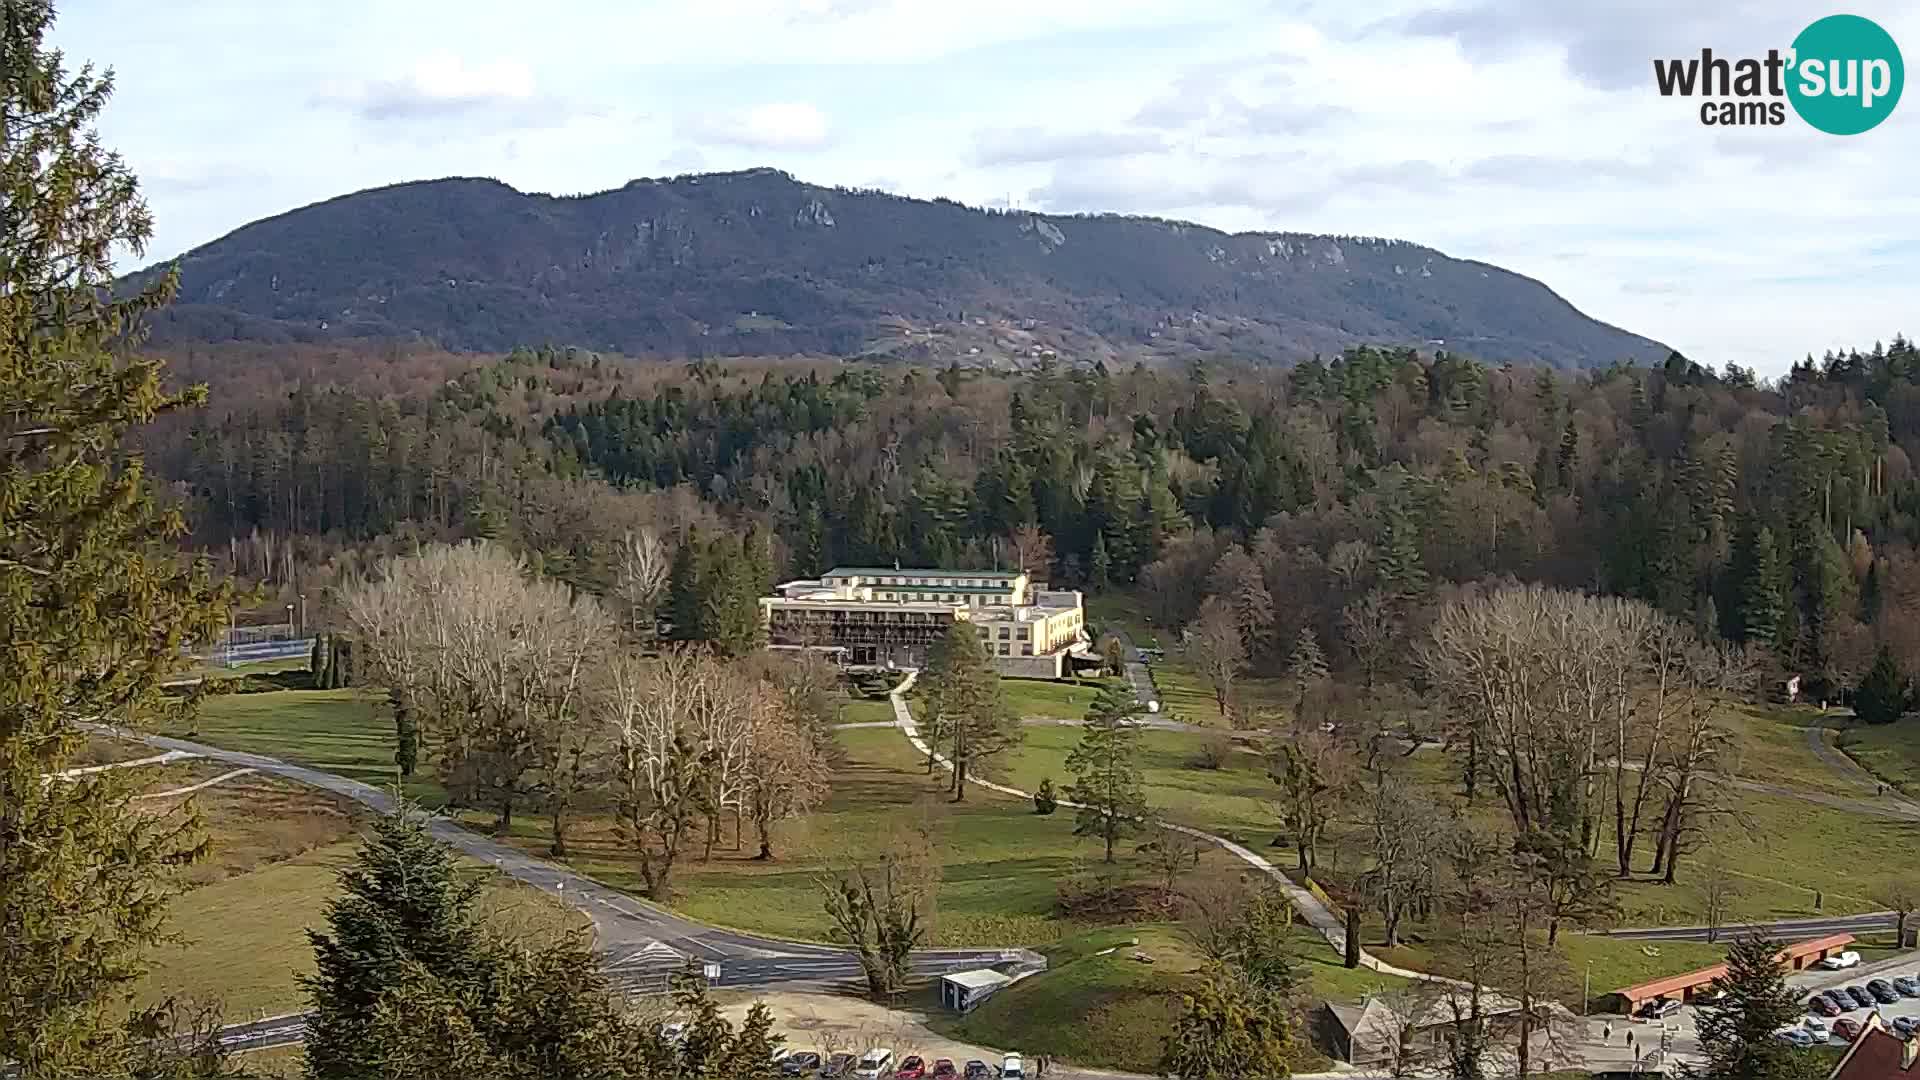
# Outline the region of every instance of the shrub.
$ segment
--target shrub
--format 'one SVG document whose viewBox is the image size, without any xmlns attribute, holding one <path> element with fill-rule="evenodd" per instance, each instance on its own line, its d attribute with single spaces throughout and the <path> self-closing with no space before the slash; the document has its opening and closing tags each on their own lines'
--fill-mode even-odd
<svg viewBox="0 0 1920 1080">
<path fill-rule="evenodd" d="M 1222 733 L 1207 736 L 1201 743 L 1192 761 L 1193 767 L 1216 771 L 1225 768 L 1232 752 L 1232 742 L 1226 734 Z"/>
<path fill-rule="evenodd" d="M 1038 789 L 1032 796 L 1035 807 L 1035 813 L 1039 815 L 1052 815 L 1058 807 L 1058 801 L 1050 777 L 1043 779 Z"/>
</svg>

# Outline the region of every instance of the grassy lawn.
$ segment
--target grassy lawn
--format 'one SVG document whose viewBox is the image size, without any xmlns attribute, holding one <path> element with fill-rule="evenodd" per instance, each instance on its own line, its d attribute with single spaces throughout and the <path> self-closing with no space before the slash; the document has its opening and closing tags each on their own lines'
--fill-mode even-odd
<svg viewBox="0 0 1920 1080">
<path fill-rule="evenodd" d="M 1881 725 L 1861 725 L 1850 727 L 1838 736 L 1837 742 L 1845 752 L 1869 771 L 1908 796 L 1920 795 L 1920 715 Z"/>
<path fill-rule="evenodd" d="M 1049 957 L 1049 968 L 998 993 L 964 1018 L 932 1009 L 931 1027 L 948 1037 L 1035 1054 L 1050 1054 L 1082 1065 L 1153 1073 L 1164 1048 L 1164 1040 L 1180 1010 L 1179 994 L 1194 984 L 1204 962 L 1182 930 L 1172 925 L 1152 924 L 1090 931 L 1069 937 L 1043 950 Z M 1325 999 L 1356 1000 L 1369 991 L 1403 981 L 1364 970 L 1348 971 L 1317 940 L 1301 943 L 1302 1004 L 1309 1009 Z M 1308 1049 L 1294 1065 L 1297 1070 L 1313 1069 L 1325 1063 Z M 1151 964 L 1135 959 L 1136 952 L 1152 957 Z"/>
<path fill-rule="evenodd" d="M 1250 835 L 1272 831 L 1276 819 L 1273 804 L 1280 791 L 1267 776 L 1263 759 L 1252 753 L 1228 752 L 1225 767 L 1218 770 L 1201 769 L 1194 764 L 1204 745 L 1214 737 L 1195 733 L 1142 730 L 1140 734 L 1140 762 L 1149 804 L 1170 819 L 1195 826 Z M 1036 789 L 1043 778 L 1051 777 L 1057 790 L 1071 782 L 1064 761 L 1083 734 L 1078 727 L 1027 727 L 1022 745 L 992 767 L 1000 781 L 1028 791 Z"/>
<path fill-rule="evenodd" d="M 187 881 L 199 888 L 250 875 L 261 868 L 297 858 L 307 852 L 334 844 L 352 835 L 360 818 L 360 808 L 348 801 L 295 782 L 255 774 L 241 777 L 184 796 L 144 799 L 135 805 L 150 812 L 165 812 L 190 801 L 201 817 L 212 845 L 208 859 L 184 870 Z M 230 771 L 226 765 L 209 762 L 186 762 L 155 770 L 146 790 L 169 790 Z"/>
<path fill-rule="evenodd" d="M 1014 714 L 1023 719 L 1033 718 L 1078 720 L 1083 718 L 1101 686 L 1114 680 L 1089 678 L 1075 681 L 1056 681 L 1016 678 L 1003 678 L 1000 683 L 1005 703 Z"/>
<path fill-rule="evenodd" d="M 1826 720 L 1816 708 L 1770 705 L 1729 708 L 1727 722 L 1738 737 L 1739 774 L 1745 778 L 1810 791 L 1844 795 L 1858 795 L 1862 787 L 1837 774 L 1808 749 L 1807 729 Z"/>
<path fill-rule="evenodd" d="M 1045 943 L 1074 928 L 1053 916 L 1058 882 L 1099 858 L 1093 843 L 1073 836 L 1068 814 L 1034 815 L 1030 801 L 1001 797 L 974 787 L 964 803 L 951 803 L 944 771 L 928 778 L 920 757 L 897 731 L 858 728 L 837 733 L 848 754 L 827 804 L 806 818 L 781 824 L 775 839 L 776 861 L 755 862 L 751 841 L 736 851 L 728 828 L 710 861 L 701 862 L 698 847 L 684 856 L 675 873 L 674 909 L 716 924 L 799 939 L 826 940 L 830 933 L 816 878 L 821 868 L 849 852 L 873 852 L 903 820 L 923 819 L 934 827 L 943 859 L 933 943 L 951 945 L 1012 945 Z M 570 865 L 618 888 L 641 892 L 637 863 L 606 818 L 588 819 L 570 834 Z M 521 817 L 508 840 L 543 855 L 548 839 L 545 822 Z"/>
<path fill-rule="evenodd" d="M 890 701 L 883 699 L 879 700 L 856 698 L 843 702 L 839 710 L 839 722 L 845 723 L 868 722 L 892 723 L 895 719 Z"/>
<path fill-rule="evenodd" d="M 152 970 L 134 989 L 134 1005 L 145 1006 L 175 995 L 222 1000 L 229 1023 L 299 1010 L 305 1002 L 295 976 L 313 971 L 312 952 L 304 931 L 324 924 L 324 904 L 336 893 L 336 873 L 351 860 L 358 841 L 347 840 L 190 891 L 171 904 L 171 928 L 184 939 L 180 944 L 158 950 Z M 584 917 L 528 888 L 474 864 L 472 869 L 493 879 L 483 898 L 488 919 L 504 931 L 531 935 L 535 941 L 585 924 Z"/>
<path fill-rule="evenodd" d="M 395 733 L 384 693 L 364 689 L 302 690 L 213 696 L 202 702 L 197 719 L 185 729 L 163 732 L 229 749 L 272 756 L 386 788 L 397 778 L 393 760 Z M 403 785 L 407 795 L 429 806 L 439 806 L 446 798 L 440 786 L 422 772 Z"/>
</svg>

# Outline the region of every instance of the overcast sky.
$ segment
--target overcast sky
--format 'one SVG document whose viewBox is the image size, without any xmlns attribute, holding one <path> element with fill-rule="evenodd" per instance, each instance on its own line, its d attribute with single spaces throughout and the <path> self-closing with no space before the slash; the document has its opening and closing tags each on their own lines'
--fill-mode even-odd
<svg viewBox="0 0 1920 1080">
<path fill-rule="evenodd" d="M 571 193 L 615 188 L 633 177 L 773 165 L 807 180 L 1059 212 L 1107 210 L 1173 216 L 1233 230 L 1277 229 L 1400 237 L 1537 276 L 1589 314 L 1669 343 L 1703 363 L 1739 362 L 1777 374 L 1802 353 L 1920 332 L 1920 99 L 1863 136 L 1827 137 L 1802 124 L 1724 131 L 1701 126 L 1696 103 L 1659 97 L 1651 85 L 1653 57 L 1762 54 L 1835 9 L 1873 17 L 1920 62 L 1920 0 L 1868 0 L 1840 9 L 1781 2 L 1465 0 L 1445 6 L 1233 0 L 567 0 L 546 4 L 484 0 L 181 0 L 66 0 L 53 39 L 71 55 L 116 68 L 119 93 L 101 128 L 142 177 L 158 223 L 150 257 L 171 257 L 254 219 L 369 186 L 449 175 L 494 176 L 523 190 Z"/>
</svg>

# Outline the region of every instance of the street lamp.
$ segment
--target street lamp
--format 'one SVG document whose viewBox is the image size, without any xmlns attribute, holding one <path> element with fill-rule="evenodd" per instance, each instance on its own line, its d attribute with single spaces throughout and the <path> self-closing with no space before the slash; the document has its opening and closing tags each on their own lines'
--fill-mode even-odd
<svg viewBox="0 0 1920 1080">
<path fill-rule="evenodd" d="M 295 605 L 292 603 L 287 603 L 286 608 L 288 619 L 287 624 L 290 631 L 294 629 Z"/>
</svg>

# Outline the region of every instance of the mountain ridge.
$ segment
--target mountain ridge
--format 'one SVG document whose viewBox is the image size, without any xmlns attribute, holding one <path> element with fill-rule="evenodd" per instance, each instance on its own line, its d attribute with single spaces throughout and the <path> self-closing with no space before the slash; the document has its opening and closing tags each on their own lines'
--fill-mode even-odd
<svg viewBox="0 0 1920 1080">
<path fill-rule="evenodd" d="M 1586 316 L 1538 280 L 1403 240 L 1287 232 L 1231 232 L 1165 218 L 989 210 L 868 190 L 819 187 L 769 167 L 733 172 L 636 179 L 616 189 L 581 195 L 526 194 L 495 178 L 459 177 L 411 181 L 342 195 L 250 223 L 180 256 L 181 294 L 153 323 L 155 342 L 424 337 L 450 348 L 483 352 L 546 342 L 641 355 L 692 356 L 792 353 L 1017 364 L 1050 354 L 1084 360 L 1169 359 L 1221 353 L 1282 362 L 1361 343 L 1445 348 L 1492 361 L 1541 362 L 1572 368 L 1662 359 L 1666 346 Z M 130 276 L 136 284 L 160 270 L 151 267 Z"/>
</svg>

